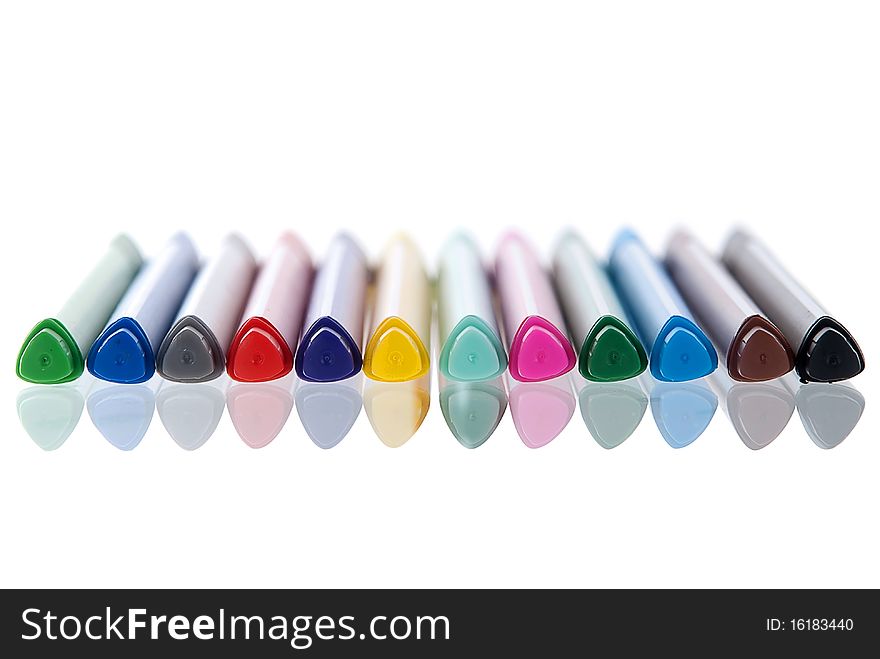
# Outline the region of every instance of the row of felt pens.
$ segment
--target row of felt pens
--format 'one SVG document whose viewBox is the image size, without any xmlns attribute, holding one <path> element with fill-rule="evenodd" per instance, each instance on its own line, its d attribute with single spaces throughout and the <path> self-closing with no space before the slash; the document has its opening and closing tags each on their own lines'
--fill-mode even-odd
<svg viewBox="0 0 880 659">
<path fill-rule="evenodd" d="M 850 333 L 813 298 L 753 236 L 739 230 L 730 237 L 719 261 L 686 231 L 673 234 L 664 261 L 657 260 L 632 231 L 619 233 L 606 264 L 599 261 L 575 232 L 567 232 L 557 244 L 549 271 L 523 236 L 510 232 L 499 243 L 493 268 L 486 268 L 477 245 L 465 235 L 454 235 L 441 250 L 436 285 L 440 373 L 452 381 L 487 381 L 507 371 L 517 381 L 538 382 L 558 377 L 576 367 L 588 381 L 613 382 L 637 376 L 647 369 L 659 381 L 680 382 L 707 376 L 719 365 L 718 346 L 724 366 L 735 381 L 756 382 L 778 378 L 794 368 L 802 381 L 834 382 L 855 376 L 864 369 L 864 356 Z M 204 382 L 227 372 L 236 381 L 259 382 L 281 378 L 293 369 L 305 381 L 334 382 L 363 372 L 371 379 L 390 382 L 411 381 L 428 373 L 434 290 L 418 250 L 405 236 L 392 239 L 379 263 L 373 280 L 365 253 L 347 233 L 336 236 L 316 271 L 306 247 L 292 233 L 284 233 L 260 268 L 248 245 L 237 235 L 226 236 L 218 252 L 201 265 L 189 236 L 179 233 L 146 265 L 131 239 L 119 235 L 59 312 L 37 324 L 26 338 L 17 360 L 17 375 L 27 381 L 45 384 L 70 382 L 87 369 L 98 378 L 117 383 L 143 383 L 155 373 L 176 382 Z"/>
</svg>

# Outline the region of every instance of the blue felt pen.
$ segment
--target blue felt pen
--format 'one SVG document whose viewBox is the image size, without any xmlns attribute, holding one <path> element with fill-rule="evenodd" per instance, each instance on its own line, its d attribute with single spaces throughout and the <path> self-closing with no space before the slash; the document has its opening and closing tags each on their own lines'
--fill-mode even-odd
<svg viewBox="0 0 880 659">
<path fill-rule="evenodd" d="M 156 352 L 168 331 L 198 269 L 198 255 L 192 242 L 186 234 L 178 232 L 158 255 L 142 269 L 115 310 L 108 325 L 91 347 L 87 360 L 87 368 L 97 378 L 111 382 L 126 384 L 140 383 L 149 380 L 155 372 L 155 358 Z"/>
<path fill-rule="evenodd" d="M 642 340 L 650 355 L 650 372 L 658 380 L 668 382 L 681 382 L 697 379 L 710 374 L 717 368 L 718 358 L 712 343 L 698 325 L 667 274 L 633 232 L 626 230 L 619 234 L 612 248 L 609 260 L 609 270 L 615 285 L 638 329 Z"/>
</svg>

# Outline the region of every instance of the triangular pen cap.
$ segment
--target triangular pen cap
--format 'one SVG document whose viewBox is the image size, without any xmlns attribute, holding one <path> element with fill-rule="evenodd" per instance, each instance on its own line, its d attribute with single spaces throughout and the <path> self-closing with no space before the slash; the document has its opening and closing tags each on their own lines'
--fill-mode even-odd
<svg viewBox="0 0 880 659">
<path fill-rule="evenodd" d="M 362 357 L 359 347 L 350 334 L 337 320 L 329 316 L 324 316 L 317 319 L 306 331 L 298 347 L 295 358 L 295 369 L 301 379 L 311 382 L 335 382 L 349 378 L 357 374 L 362 369 Z"/>
<path fill-rule="evenodd" d="M 516 332 L 511 342 L 509 361 L 510 374 L 516 380 L 522 382 L 540 382 L 556 378 L 570 371 L 578 362 L 570 342 L 560 329 L 543 317 L 534 315 L 526 318 Z"/>
<path fill-rule="evenodd" d="M 852 378 L 861 373 L 865 366 L 864 356 L 858 344 L 846 328 L 833 318 L 826 316 L 819 319 L 808 332 L 798 352 L 797 361 L 797 372 L 803 381 L 824 382 L 835 382 Z"/>
<path fill-rule="evenodd" d="M 420 337 L 406 321 L 396 316 L 391 316 L 382 321 L 371 336 L 364 354 L 363 369 L 366 376 L 374 380 L 385 382 L 403 382 L 418 379 L 429 371 L 429 356 L 427 350 Z"/>
<path fill-rule="evenodd" d="M 669 319 L 661 329 L 654 343 L 650 359 L 650 367 L 653 377 L 663 382 L 683 382 L 698 379 L 708 375 L 716 369 L 718 364 L 717 354 L 711 342 L 700 328 L 692 321 L 682 316 L 676 316 Z"/>
<path fill-rule="evenodd" d="M 742 382 L 759 382 L 771 380 L 783 376 L 794 368 L 794 355 L 788 342 L 777 327 L 762 316 L 756 315 L 748 318 L 739 329 L 731 344 L 727 358 L 727 369 L 732 379 Z"/>
<path fill-rule="evenodd" d="M 579 372 L 588 380 L 599 382 L 612 382 L 624 380 L 637 376 L 648 367 L 647 355 L 640 341 L 626 324 L 614 316 L 604 315 L 596 322 L 582 345 L 579 357 Z"/>
<path fill-rule="evenodd" d="M 19 353 L 16 365 L 16 374 L 23 380 L 38 384 L 58 384 L 75 380 L 84 372 L 84 359 L 76 342 L 68 331 L 59 321 L 50 318 L 42 321 L 33 328 L 25 340 Z"/>
<path fill-rule="evenodd" d="M 150 379 L 155 371 L 155 356 L 149 339 L 137 321 L 129 317 L 122 317 L 110 324 L 102 333 L 90 349 L 87 361 L 88 370 L 97 378 L 114 383 L 129 384 L 141 383 Z"/>
<path fill-rule="evenodd" d="M 452 380 L 469 382 L 490 380 L 499 376 L 507 367 L 507 356 L 496 332 L 482 319 L 472 314 L 461 319 L 452 330 L 442 348 L 439 357 L 439 367 L 442 374 Z"/>
<path fill-rule="evenodd" d="M 264 382 L 278 379 L 289 373 L 293 367 L 293 358 L 288 343 L 278 330 L 266 319 L 258 316 L 247 319 L 239 329 L 232 341 L 227 358 L 227 372 L 233 380 L 244 382 Z"/>
<path fill-rule="evenodd" d="M 190 315 L 180 319 L 168 333 L 160 346 L 157 357 L 157 369 L 164 378 L 178 382 L 205 382 L 219 377 L 225 370 L 224 350 L 219 344 L 213 332 L 198 317 Z"/>
</svg>

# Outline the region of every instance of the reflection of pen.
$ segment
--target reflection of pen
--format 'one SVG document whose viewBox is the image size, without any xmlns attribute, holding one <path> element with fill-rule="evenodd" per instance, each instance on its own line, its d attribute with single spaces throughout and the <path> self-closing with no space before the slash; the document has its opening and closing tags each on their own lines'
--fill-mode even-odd
<svg viewBox="0 0 880 659">
<path fill-rule="evenodd" d="M 530 448 L 540 448 L 554 440 L 566 427 L 570 421 L 577 406 L 572 387 L 572 377 L 568 375 L 542 382 L 526 382 L 516 381 L 511 376 L 507 379 L 510 414 L 517 432 L 523 443 Z"/>
<path fill-rule="evenodd" d="M 792 375 L 781 380 L 785 387 L 794 394 L 798 414 L 807 433 L 811 439 L 819 448 L 828 449 L 836 447 L 846 439 L 855 428 L 861 418 L 865 405 L 864 396 L 848 382 L 832 385 L 823 383 L 802 384 Z"/>
<path fill-rule="evenodd" d="M 763 316 L 759 308 L 720 263 L 691 235 L 684 231 L 677 231 L 668 243 L 666 262 L 669 271 L 679 290 L 726 358 L 727 371 L 732 379 L 743 382 L 755 382 L 771 380 L 782 376 L 794 367 L 794 356 L 788 342 L 777 327 Z"/>
<path fill-rule="evenodd" d="M 658 381 L 681 382 L 704 377 L 717 368 L 717 354 L 710 341 L 694 321 L 691 313 L 664 271 L 637 236 L 631 231 L 626 230 L 618 234 L 609 258 L 610 274 L 635 322 L 642 340 L 650 355 L 650 372 Z"/>
<path fill-rule="evenodd" d="M 41 321 L 29 333 L 19 353 L 16 368 L 17 375 L 24 380 L 39 384 L 53 384 L 73 381 L 83 373 L 86 356 L 93 343 L 107 323 L 112 312 L 142 265 L 142 258 L 135 244 L 125 235 L 119 235 L 110 244 L 105 253 L 55 316 Z"/>
<path fill-rule="evenodd" d="M 476 448 L 482 445 L 494 432 L 501 420 L 507 407 L 507 396 L 502 378 L 480 382 L 458 382 L 447 380 L 441 375 L 438 380 L 439 384 L 439 400 L 442 413 L 449 429 L 462 446 L 469 448 Z"/>
<path fill-rule="evenodd" d="M 202 267 L 177 314 L 177 319 L 161 344 L 157 358 L 157 369 L 164 378 L 180 382 L 205 382 L 219 377 L 225 370 L 225 355 L 238 324 L 256 269 L 256 262 L 249 248 L 240 236 L 231 234 L 224 239 L 218 253 Z"/>
<path fill-rule="evenodd" d="M 301 379 L 312 382 L 334 382 L 351 377 L 360 372 L 362 365 L 362 348 L 364 317 L 364 306 L 369 272 L 366 257 L 352 237 L 344 233 L 336 236 L 331 243 L 324 259 L 317 271 L 311 296 L 305 317 L 303 337 L 296 352 L 295 361 L 296 372 Z"/>
<path fill-rule="evenodd" d="M 741 230 L 735 232 L 727 241 L 722 258 L 729 270 L 775 325 L 780 328 L 791 346 L 796 349 L 795 369 L 802 381 L 833 382 L 854 377 L 864 369 L 864 358 L 860 348 L 849 332 L 837 321 L 787 272 L 776 258 L 754 237 Z"/>
<path fill-rule="evenodd" d="M 497 284 L 503 319 L 505 338 L 508 344 L 509 372 L 514 379 L 523 382 L 540 382 L 558 377 L 573 369 L 577 360 L 570 342 L 566 335 L 562 315 L 549 277 L 532 248 L 521 235 L 511 232 L 504 236 L 498 246 L 495 265 Z"/>
<path fill-rule="evenodd" d="M 312 280 L 312 265 L 308 250 L 294 234 L 287 232 L 280 236 L 273 250 L 259 272 L 245 308 L 242 321 L 230 345 L 227 360 L 227 371 L 232 379 L 244 382 L 263 382 L 281 378 L 292 370 L 294 353 Z"/>
<path fill-rule="evenodd" d="M 719 369 L 706 380 L 720 400 L 723 410 L 743 443 L 752 450 L 757 450 L 765 447 L 778 437 L 787 425 L 795 410 L 795 398 L 779 380 L 756 383 L 746 383 L 734 381 L 723 369 Z"/>
<path fill-rule="evenodd" d="M 658 429 L 666 442 L 673 448 L 682 448 L 689 445 L 702 435 L 711 421 L 717 408 L 717 397 L 706 385 L 703 381 L 680 383 L 658 382 L 651 388 L 650 399 L 651 411 Z"/>
<path fill-rule="evenodd" d="M 648 360 L 642 344 L 627 324 L 625 313 L 605 270 L 577 233 L 568 230 L 560 239 L 554 254 L 553 267 L 556 287 L 567 325 L 579 352 L 579 371 L 588 381 L 611 382 L 623 380 L 636 376 L 647 368 Z"/>
<path fill-rule="evenodd" d="M 373 308 L 371 313 L 369 339 L 365 350 L 363 367 L 365 375 L 370 379 L 386 382 L 403 382 L 417 379 L 429 372 L 429 346 L 431 317 L 431 300 L 429 280 L 417 248 L 406 236 L 397 236 L 388 245 L 379 266 Z"/>
<path fill-rule="evenodd" d="M 88 354 L 87 365 L 90 372 L 100 379 L 118 383 L 141 383 L 151 378 L 155 371 L 155 356 L 194 277 L 198 266 L 198 257 L 193 243 L 185 233 L 177 233 L 158 255 L 145 266 L 132 284 L 112 315 L 112 320 L 92 346 Z"/>
<path fill-rule="evenodd" d="M 454 381 L 482 381 L 498 377 L 507 368 L 507 356 L 501 341 L 494 310 L 491 286 L 476 244 L 466 234 L 456 234 L 444 245 L 439 258 L 437 293 L 440 354 L 439 368 L 442 375 Z"/>
</svg>

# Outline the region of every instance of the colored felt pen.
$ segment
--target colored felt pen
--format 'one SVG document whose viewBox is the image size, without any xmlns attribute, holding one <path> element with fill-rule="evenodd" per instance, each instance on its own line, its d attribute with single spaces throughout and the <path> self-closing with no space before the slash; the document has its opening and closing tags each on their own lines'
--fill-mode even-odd
<svg viewBox="0 0 880 659">
<path fill-rule="evenodd" d="M 730 377 L 739 382 L 762 382 L 780 377 L 794 368 L 794 355 L 788 342 L 779 329 L 761 313 L 760 309 L 724 267 L 690 234 L 684 231 L 679 231 L 672 235 L 667 247 L 666 266 L 673 280 L 687 303 L 697 316 L 710 337 L 721 350 Z"/>
<path fill-rule="evenodd" d="M 447 241 L 440 254 L 437 286 L 438 320 L 440 346 L 439 365 L 440 373 L 450 380 L 464 382 L 483 381 L 499 377 L 507 367 L 507 358 L 496 321 L 491 285 L 476 244 L 465 234 L 457 234 Z"/>
<path fill-rule="evenodd" d="M 294 234 L 287 232 L 280 236 L 273 250 L 258 274 L 246 305 L 242 321 L 231 343 L 227 358 L 227 372 L 232 379 L 243 382 L 265 382 L 283 377 L 293 369 L 293 359 L 312 282 L 312 262 L 307 249 Z"/>
<path fill-rule="evenodd" d="M 353 238 L 346 234 L 339 234 L 331 243 L 323 262 L 317 270 L 305 319 L 303 336 L 295 355 L 295 370 L 301 379 L 311 382 L 336 382 L 356 375 L 362 368 L 364 305 L 369 275 L 366 256 Z"/>
<path fill-rule="evenodd" d="M 716 352 L 711 342 L 694 320 L 690 311 L 663 269 L 633 232 L 626 230 L 617 235 L 609 260 L 609 272 L 622 300 L 628 309 L 649 355 L 650 373 L 658 380 L 665 382 L 682 382 L 704 377 L 716 369 L 718 361 Z"/>
<path fill-rule="evenodd" d="M 15 373 L 24 380 L 39 384 L 57 384 L 75 380 L 83 373 L 89 349 L 106 325 L 114 309 L 120 301 L 142 265 L 142 258 L 136 246 L 126 235 L 120 234 L 110 244 L 107 250 L 56 315 L 40 322 L 33 328 L 25 340 L 18 356 Z"/>
<path fill-rule="evenodd" d="M 556 287 L 568 329 L 579 352 L 578 362 L 580 373 L 588 380 L 599 382 L 616 382 L 637 376 L 647 368 L 648 360 L 644 347 L 628 325 L 625 313 L 605 270 L 581 238 L 574 231 L 568 231 L 559 241 L 553 259 L 553 268 Z"/>
<path fill-rule="evenodd" d="M 219 251 L 201 269 L 180 308 L 176 320 L 160 346 L 157 357 L 157 370 L 163 378 L 178 382 L 204 382 L 215 379 L 225 372 L 226 353 L 239 322 L 256 270 L 256 262 L 250 249 L 241 237 L 231 233 L 223 241 Z"/>
<path fill-rule="evenodd" d="M 493 433 L 502 419 L 507 408 L 507 397 L 502 376 L 493 380 L 480 382 L 458 382 L 449 380 L 439 375 L 439 400 L 442 413 L 449 429 L 462 446 L 466 448 L 476 448 L 482 445 Z"/>
<path fill-rule="evenodd" d="M 508 346 L 509 372 L 514 379 L 523 382 L 539 382 L 556 378 L 570 371 L 576 364 L 577 358 L 566 334 L 561 312 L 548 274 L 544 269 L 532 247 L 518 234 L 512 232 L 503 237 L 497 251 L 495 269 L 505 334 Z"/>
<path fill-rule="evenodd" d="M 387 247 L 379 267 L 375 292 L 375 298 L 370 322 L 371 326 L 370 337 L 365 351 L 363 369 L 368 378 L 384 382 L 403 382 L 420 378 L 429 372 L 429 347 L 431 315 L 431 299 L 430 284 L 417 247 L 405 236 L 397 236 Z"/>
<path fill-rule="evenodd" d="M 155 371 L 156 352 L 167 333 L 198 268 L 198 255 L 190 238 L 185 233 L 177 233 L 167 244 L 158 255 L 141 270 L 112 315 L 112 319 L 90 349 L 87 360 L 88 370 L 99 379 L 117 383 L 132 384 L 148 381 Z"/>
<path fill-rule="evenodd" d="M 737 231 L 728 239 L 721 259 L 733 275 L 771 321 L 781 330 L 796 353 L 795 370 L 803 382 L 834 382 L 854 377 L 864 370 L 864 356 L 859 346 L 847 329 L 835 319 L 785 270 L 780 262 L 754 237 L 743 231 Z"/>
</svg>

